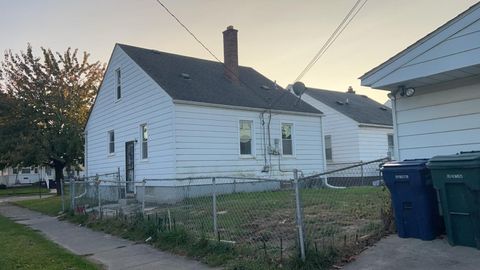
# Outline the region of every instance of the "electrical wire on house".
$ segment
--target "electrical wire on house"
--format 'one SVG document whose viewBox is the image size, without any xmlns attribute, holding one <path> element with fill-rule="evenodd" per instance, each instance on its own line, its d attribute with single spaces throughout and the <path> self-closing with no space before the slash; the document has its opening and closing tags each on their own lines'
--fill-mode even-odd
<svg viewBox="0 0 480 270">
<path fill-rule="evenodd" d="M 353 20 L 362 9 L 369 0 L 357 0 L 353 7 L 349 11 L 342 21 L 317 53 L 302 71 L 295 80 L 295 82 L 300 81 L 311 69 L 325 53 L 337 39 Z"/>
</svg>

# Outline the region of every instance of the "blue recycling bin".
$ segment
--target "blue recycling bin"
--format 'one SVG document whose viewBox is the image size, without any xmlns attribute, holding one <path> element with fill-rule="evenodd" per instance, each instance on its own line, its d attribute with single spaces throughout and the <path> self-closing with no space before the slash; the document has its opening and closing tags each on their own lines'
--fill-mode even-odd
<svg viewBox="0 0 480 270">
<path fill-rule="evenodd" d="M 410 160 L 389 162 L 383 165 L 382 169 L 383 179 L 391 194 L 395 218 L 396 225 L 399 237 L 404 238 L 417 238 L 423 240 L 433 240 L 443 232 L 443 219 L 439 216 L 437 194 L 433 186 L 431 175 L 426 166 L 428 160 L 424 159 L 417 159 L 415 160 Z"/>
</svg>

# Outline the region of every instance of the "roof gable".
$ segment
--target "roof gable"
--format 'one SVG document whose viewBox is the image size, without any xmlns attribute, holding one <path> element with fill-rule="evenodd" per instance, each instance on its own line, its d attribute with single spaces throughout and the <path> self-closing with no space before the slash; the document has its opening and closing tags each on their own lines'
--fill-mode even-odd
<svg viewBox="0 0 480 270">
<path fill-rule="evenodd" d="M 465 33 L 466 29 L 477 24 L 480 19 L 480 3 L 477 3 L 465 11 L 397 54 L 378 66 L 367 72 L 360 77 L 362 85 L 377 88 L 381 88 L 397 81 L 391 78 L 394 77 L 395 73 L 400 73 L 399 79 L 412 79 L 430 76 L 437 73 L 441 73 L 456 68 L 449 60 L 450 65 L 443 65 L 438 64 L 422 73 L 418 72 L 409 73 L 409 71 L 401 70 L 409 66 L 415 65 L 429 60 L 438 58 L 442 52 L 447 52 L 450 54 L 456 54 L 462 50 L 467 51 L 472 48 L 462 48 L 461 44 L 472 43 L 467 41 L 456 44 L 448 44 L 449 40 L 455 39 L 463 35 L 478 35 L 478 29 L 469 33 Z M 462 63 L 458 65 L 464 64 L 467 66 L 472 63 L 466 62 Z M 471 37 L 478 41 L 478 37 Z M 460 65 L 458 68 L 464 67 Z"/>
<path fill-rule="evenodd" d="M 308 88 L 305 93 L 311 97 L 328 106 L 346 116 L 361 124 L 378 125 L 393 126 L 392 113 L 391 109 L 363 95 L 319 89 Z"/>
<path fill-rule="evenodd" d="M 233 83 L 225 77 L 223 64 L 217 62 L 141 48 L 122 44 L 117 45 L 175 100 L 190 101 L 211 104 L 224 105 L 295 112 L 321 114 L 321 112 L 277 85 L 250 67 L 239 66 L 239 78 L 249 86 Z"/>
</svg>

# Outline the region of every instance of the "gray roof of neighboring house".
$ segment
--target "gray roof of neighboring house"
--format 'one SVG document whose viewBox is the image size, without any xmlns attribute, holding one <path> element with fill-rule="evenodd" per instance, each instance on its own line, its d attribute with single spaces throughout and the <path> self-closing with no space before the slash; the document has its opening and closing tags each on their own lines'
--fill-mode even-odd
<svg viewBox="0 0 480 270">
<path fill-rule="evenodd" d="M 307 88 L 305 93 L 319 101 L 359 123 L 368 124 L 393 126 L 392 113 L 391 109 L 371 99 L 366 96 L 352 93 L 334 91 L 319 89 Z"/>
<path fill-rule="evenodd" d="M 239 79 L 249 86 L 245 87 L 242 83 L 236 84 L 227 79 L 224 74 L 224 67 L 222 63 L 147 49 L 122 44 L 118 44 L 141 68 L 175 100 L 179 100 L 226 105 L 307 113 L 321 114 L 321 112 L 305 102 L 299 99 L 293 94 L 279 86 L 250 67 L 239 66 Z M 269 106 L 273 101 L 273 106 Z"/>
</svg>

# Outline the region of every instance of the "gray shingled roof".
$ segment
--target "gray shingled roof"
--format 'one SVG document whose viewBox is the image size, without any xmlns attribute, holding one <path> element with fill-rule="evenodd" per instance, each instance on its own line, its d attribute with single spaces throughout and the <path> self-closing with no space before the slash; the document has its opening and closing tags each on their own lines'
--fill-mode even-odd
<svg viewBox="0 0 480 270">
<path fill-rule="evenodd" d="M 367 96 L 350 93 L 318 89 L 308 88 L 305 93 L 348 117 L 362 124 L 369 124 L 393 126 L 392 115 L 391 109 L 367 97 Z"/>
<path fill-rule="evenodd" d="M 239 78 L 250 87 L 233 83 L 225 77 L 223 64 L 217 62 L 168 53 L 121 44 L 118 44 L 133 60 L 175 100 L 179 100 L 226 105 L 265 109 L 270 108 L 269 104 L 275 101 L 271 109 L 276 110 L 320 114 L 321 112 L 305 102 L 286 90 L 278 86 L 252 68 L 240 66 L 239 71 Z M 189 79 L 184 78 L 188 73 Z M 263 89 L 265 85 L 270 89 Z"/>
</svg>

